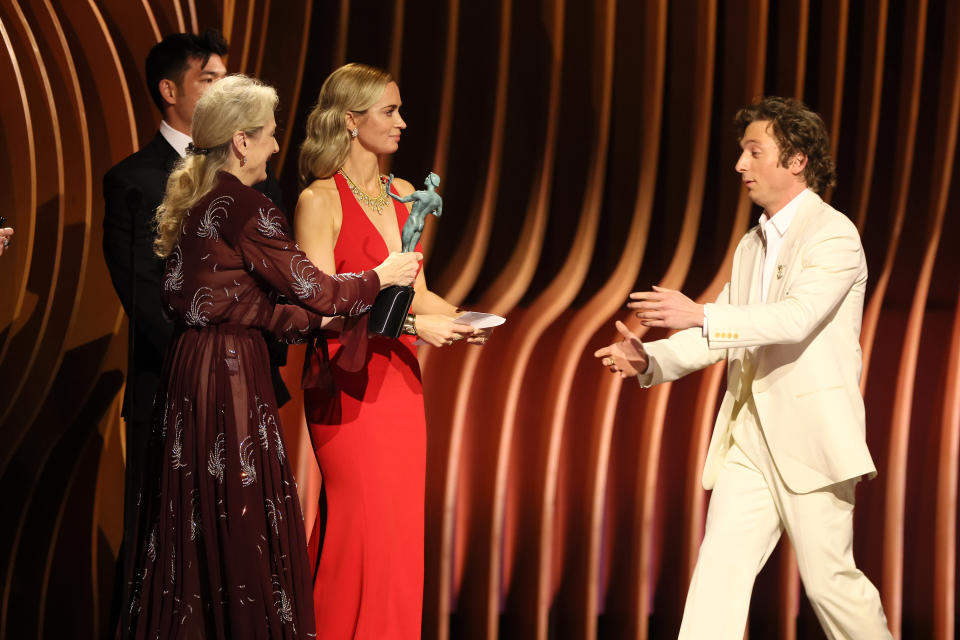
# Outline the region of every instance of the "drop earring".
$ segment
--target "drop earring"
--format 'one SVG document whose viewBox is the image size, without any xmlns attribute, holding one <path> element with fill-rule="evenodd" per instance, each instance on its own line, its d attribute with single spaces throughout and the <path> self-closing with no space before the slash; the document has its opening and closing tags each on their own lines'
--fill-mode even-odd
<svg viewBox="0 0 960 640">
<path fill-rule="evenodd" d="M 246 155 L 244 155 L 241 157 L 240 166 L 242 167 L 246 165 L 247 159 Z"/>
<path fill-rule="evenodd" d="M 351 138 L 356 138 L 358 135 L 358 128 L 355 128 L 350 132 Z"/>
</svg>

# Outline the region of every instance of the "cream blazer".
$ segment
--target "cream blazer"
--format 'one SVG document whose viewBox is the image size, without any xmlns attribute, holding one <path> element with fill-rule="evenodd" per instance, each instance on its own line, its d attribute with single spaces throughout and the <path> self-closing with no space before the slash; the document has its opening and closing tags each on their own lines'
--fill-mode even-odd
<svg viewBox="0 0 960 640">
<path fill-rule="evenodd" d="M 865 475 L 873 478 L 877 472 L 866 445 L 864 403 L 858 387 L 862 366 L 859 338 L 868 269 L 859 235 L 851 221 L 815 195 L 808 191 L 785 235 L 766 302 L 762 304 L 759 290 L 764 246 L 758 225 L 742 238 L 734 255 L 731 277 L 715 303 L 707 305 L 709 337 L 698 327 L 678 332 L 669 338 L 644 344 L 651 361 L 650 372 L 639 376 L 642 387 L 671 381 L 722 360 L 727 359 L 727 386 L 715 425 L 702 474 L 703 488 L 712 489 L 730 444 L 730 431 L 737 400 L 752 394 L 773 459 L 790 490 L 803 494 L 840 481 Z"/>
</svg>

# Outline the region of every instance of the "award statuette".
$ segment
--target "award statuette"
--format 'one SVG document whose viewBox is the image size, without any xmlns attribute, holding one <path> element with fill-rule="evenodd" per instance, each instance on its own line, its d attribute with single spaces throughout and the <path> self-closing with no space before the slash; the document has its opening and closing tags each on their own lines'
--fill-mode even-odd
<svg viewBox="0 0 960 640">
<path fill-rule="evenodd" d="M 439 217 L 442 212 L 442 199 L 435 191 L 441 182 L 436 173 L 430 172 L 424 182 L 425 189 L 416 191 L 405 197 L 396 196 L 390 189 L 394 176 L 390 174 L 386 192 L 396 200 L 403 203 L 412 202 L 412 208 L 401 233 L 403 252 L 414 251 L 422 233 L 426 217 L 431 213 Z M 404 320 L 408 314 L 414 295 L 414 287 L 394 285 L 383 289 L 378 295 L 370 312 L 368 329 L 370 333 L 396 338 L 401 334 Z"/>
</svg>

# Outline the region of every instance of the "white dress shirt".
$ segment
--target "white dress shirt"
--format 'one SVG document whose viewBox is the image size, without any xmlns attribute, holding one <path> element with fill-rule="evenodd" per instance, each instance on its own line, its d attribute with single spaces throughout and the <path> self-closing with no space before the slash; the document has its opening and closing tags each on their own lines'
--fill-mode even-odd
<svg viewBox="0 0 960 640">
<path fill-rule="evenodd" d="M 759 221 L 761 236 L 764 241 L 764 260 L 761 281 L 761 301 L 766 304 L 769 289 L 772 282 L 777 265 L 777 261 L 787 230 L 806 195 L 812 193 L 809 189 L 805 189 L 774 215 L 770 216 L 765 212 L 761 214 Z"/>
<path fill-rule="evenodd" d="M 175 129 L 164 120 L 161 122 L 159 131 L 164 138 L 182 158 L 186 156 L 186 151 L 187 145 L 191 143 L 192 139 L 190 136 Z"/>
<path fill-rule="evenodd" d="M 761 277 L 761 302 L 766 303 L 769 289 L 776 270 L 779 253 L 788 228 L 805 197 L 813 192 L 808 189 L 804 189 L 781 209 L 773 215 L 769 215 L 764 211 L 759 218 L 760 234 L 764 242 L 764 259 Z M 708 336 L 709 315 L 707 306 L 704 306 L 704 321 L 702 331 L 704 337 Z"/>
</svg>

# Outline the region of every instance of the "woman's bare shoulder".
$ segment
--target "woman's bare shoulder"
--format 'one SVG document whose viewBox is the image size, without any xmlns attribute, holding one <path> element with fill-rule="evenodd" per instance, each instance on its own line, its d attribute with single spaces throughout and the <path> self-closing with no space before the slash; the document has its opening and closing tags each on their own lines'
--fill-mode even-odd
<svg viewBox="0 0 960 640">
<path fill-rule="evenodd" d="M 295 219 L 295 225 L 302 230 L 318 224 L 332 224 L 335 229 L 339 229 L 340 222 L 342 218 L 342 211 L 339 193 L 336 184 L 332 178 L 314 180 L 299 195 L 296 207 Z"/>
<path fill-rule="evenodd" d="M 297 211 L 303 210 L 309 212 L 324 213 L 322 212 L 337 213 L 341 210 L 339 193 L 333 178 L 313 180 L 299 195 L 297 205 Z"/>
</svg>

